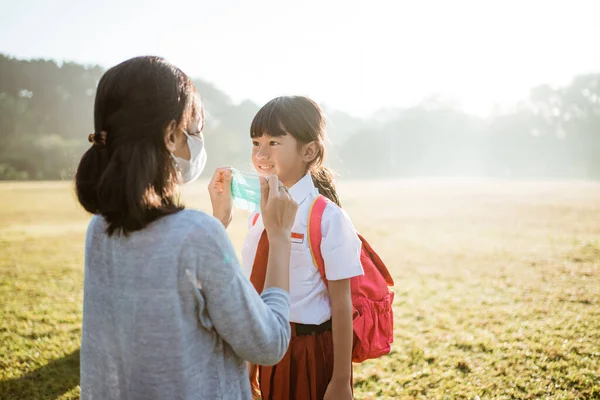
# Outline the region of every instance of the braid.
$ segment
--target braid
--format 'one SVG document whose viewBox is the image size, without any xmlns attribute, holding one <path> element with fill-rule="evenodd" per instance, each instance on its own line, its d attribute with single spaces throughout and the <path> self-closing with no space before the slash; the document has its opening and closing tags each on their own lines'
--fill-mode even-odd
<svg viewBox="0 0 600 400">
<path fill-rule="evenodd" d="M 326 197 L 340 207 L 341 205 L 333 180 L 333 174 L 328 168 L 323 166 L 319 166 L 319 167 L 311 172 L 312 179 L 320 194 Z"/>
</svg>

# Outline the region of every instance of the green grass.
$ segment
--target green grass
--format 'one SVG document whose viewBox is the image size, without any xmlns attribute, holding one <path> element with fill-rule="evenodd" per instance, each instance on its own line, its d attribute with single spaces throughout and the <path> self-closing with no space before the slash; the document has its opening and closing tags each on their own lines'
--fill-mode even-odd
<svg viewBox="0 0 600 400">
<path fill-rule="evenodd" d="M 554 183 L 439 181 L 401 181 L 369 183 L 347 183 L 340 186 L 343 203 L 356 225 L 388 264 L 396 280 L 395 341 L 391 355 L 354 366 L 356 399 L 402 398 L 423 399 L 538 399 L 600 398 L 600 184 L 565 182 Z M 83 239 L 89 217 L 77 207 L 69 183 L 3 183 L 0 190 L 0 399 L 78 399 L 78 372 L 83 270 Z M 188 206 L 209 209 L 204 184 L 195 184 L 183 193 Z M 245 214 L 239 213 L 229 233 L 239 250 L 246 225 Z"/>
</svg>

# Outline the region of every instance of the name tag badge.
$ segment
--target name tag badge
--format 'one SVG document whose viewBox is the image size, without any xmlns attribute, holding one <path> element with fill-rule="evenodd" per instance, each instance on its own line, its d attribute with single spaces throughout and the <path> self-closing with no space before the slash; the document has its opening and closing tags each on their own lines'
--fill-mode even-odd
<svg viewBox="0 0 600 400">
<path fill-rule="evenodd" d="M 304 242 L 304 234 L 300 233 L 292 232 L 291 235 L 292 243 L 300 243 L 300 244 Z"/>
</svg>

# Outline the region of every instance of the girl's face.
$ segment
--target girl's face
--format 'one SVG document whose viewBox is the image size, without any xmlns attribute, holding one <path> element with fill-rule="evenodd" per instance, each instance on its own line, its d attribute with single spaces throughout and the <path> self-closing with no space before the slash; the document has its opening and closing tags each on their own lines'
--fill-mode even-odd
<svg viewBox="0 0 600 400">
<path fill-rule="evenodd" d="M 260 175 L 265 176 L 276 174 L 281 182 L 287 187 L 291 187 L 305 175 L 307 170 L 306 145 L 298 147 L 298 141 L 290 134 L 277 137 L 272 137 L 265 133 L 261 137 L 253 138 L 252 141 L 253 148 L 252 155 L 252 162 L 255 169 Z"/>
</svg>

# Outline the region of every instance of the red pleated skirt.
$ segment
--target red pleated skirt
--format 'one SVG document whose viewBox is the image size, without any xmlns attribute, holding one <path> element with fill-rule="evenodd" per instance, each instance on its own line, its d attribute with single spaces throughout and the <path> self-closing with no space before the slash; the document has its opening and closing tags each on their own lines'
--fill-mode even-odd
<svg viewBox="0 0 600 400">
<path fill-rule="evenodd" d="M 297 335 L 295 323 L 291 323 L 292 335 L 289 348 L 283 359 L 276 366 L 260 366 L 256 367 L 258 386 L 255 379 L 255 387 L 260 392 L 262 400 L 323 400 L 328 385 L 332 378 L 334 357 L 332 331 L 328 330 L 320 333 L 305 335 Z"/>
</svg>

